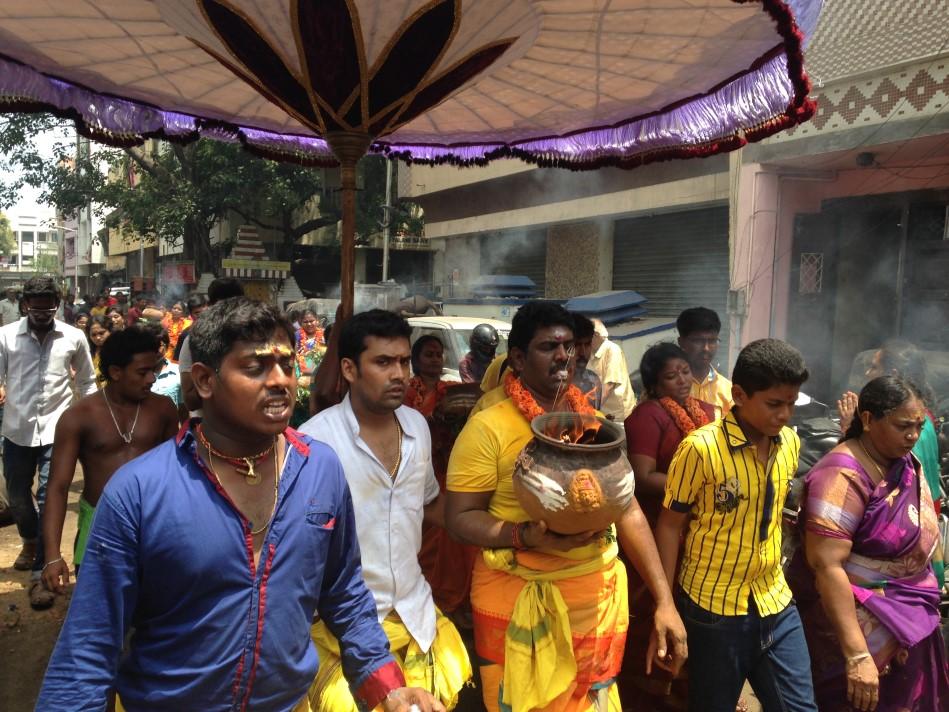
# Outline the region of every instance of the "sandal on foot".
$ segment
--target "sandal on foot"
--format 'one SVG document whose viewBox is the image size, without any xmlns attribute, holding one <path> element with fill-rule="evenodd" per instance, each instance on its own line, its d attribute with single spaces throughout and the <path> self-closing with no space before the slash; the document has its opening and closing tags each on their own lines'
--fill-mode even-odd
<svg viewBox="0 0 949 712">
<path fill-rule="evenodd" d="M 35 544 L 24 544 L 13 564 L 14 569 L 24 571 L 31 570 L 35 556 L 36 550 Z"/>
</svg>

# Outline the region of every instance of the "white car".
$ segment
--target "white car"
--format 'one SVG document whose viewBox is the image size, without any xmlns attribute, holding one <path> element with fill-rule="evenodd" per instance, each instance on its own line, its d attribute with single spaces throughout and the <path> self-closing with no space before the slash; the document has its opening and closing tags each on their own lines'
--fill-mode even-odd
<svg viewBox="0 0 949 712">
<path fill-rule="evenodd" d="M 444 345 L 444 371 L 443 380 L 461 382 L 458 364 L 469 350 L 469 338 L 474 328 L 480 324 L 489 324 L 499 332 L 499 345 L 497 350 L 498 354 L 507 352 L 507 338 L 511 328 L 510 323 L 490 318 L 443 316 L 424 316 L 422 317 L 411 317 L 407 319 L 412 328 L 411 340 L 413 344 L 421 335 L 432 334 L 438 337 Z"/>
</svg>

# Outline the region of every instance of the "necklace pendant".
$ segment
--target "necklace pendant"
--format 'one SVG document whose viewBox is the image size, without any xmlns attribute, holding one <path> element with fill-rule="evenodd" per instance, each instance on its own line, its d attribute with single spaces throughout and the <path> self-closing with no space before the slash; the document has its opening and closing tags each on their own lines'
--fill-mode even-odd
<svg viewBox="0 0 949 712">
<path fill-rule="evenodd" d="M 243 458 L 246 465 L 246 472 L 242 473 L 244 475 L 246 483 L 252 486 L 260 485 L 262 479 L 261 475 L 255 470 L 253 460 L 250 458 Z"/>
</svg>

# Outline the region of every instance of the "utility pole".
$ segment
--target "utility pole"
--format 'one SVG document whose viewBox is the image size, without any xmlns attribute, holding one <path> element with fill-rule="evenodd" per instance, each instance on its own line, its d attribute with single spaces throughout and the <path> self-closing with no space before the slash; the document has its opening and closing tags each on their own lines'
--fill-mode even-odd
<svg viewBox="0 0 949 712">
<path fill-rule="evenodd" d="M 391 225 L 391 212 L 393 168 L 393 161 L 390 159 L 386 159 L 386 183 L 383 225 L 383 247 L 382 282 L 388 281 L 389 263 L 389 248 Z"/>
</svg>

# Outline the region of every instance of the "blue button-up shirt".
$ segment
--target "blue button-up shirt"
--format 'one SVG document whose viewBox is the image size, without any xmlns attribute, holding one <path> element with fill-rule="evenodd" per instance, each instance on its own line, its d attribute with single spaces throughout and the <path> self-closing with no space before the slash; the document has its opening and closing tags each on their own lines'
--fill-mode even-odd
<svg viewBox="0 0 949 712">
<path fill-rule="evenodd" d="M 249 525 L 198 458 L 192 433 L 187 425 L 177 436 L 119 469 L 105 488 L 96 511 L 81 572 L 60 637 L 51 658 L 37 706 L 43 712 L 105 710 L 107 691 L 114 686 L 128 712 L 151 711 L 290 710 L 305 694 L 319 666 L 309 629 L 317 612 L 340 642 L 344 671 L 358 701 L 372 708 L 391 689 L 404 683 L 376 617 L 375 602 L 363 582 L 352 502 L 339 460 L 331 448 L 287 429 L 288 448 L 275 514 L 255 566 Z M 135 629 L 126 656 L 122 655 L 124 637 Z"/>
</svg>

